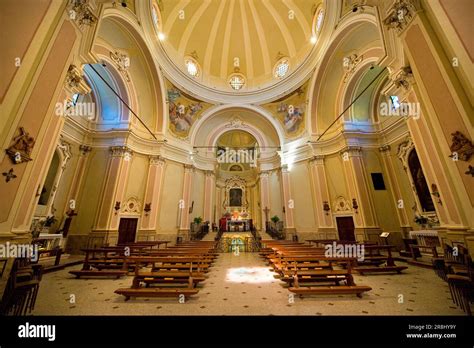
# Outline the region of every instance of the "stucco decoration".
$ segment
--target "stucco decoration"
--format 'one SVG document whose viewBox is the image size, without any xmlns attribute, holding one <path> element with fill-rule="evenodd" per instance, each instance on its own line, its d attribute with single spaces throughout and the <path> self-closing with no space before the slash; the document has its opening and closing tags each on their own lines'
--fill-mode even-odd
<svg viewBox="0 0 474 348">
<path fill-rule="evenodd" d="M 351 207 L 351 203 L 346 199 L 342 196 L 337 196 L 334 203 L 334 207 L 333 211 L 337 214 L 338 213 L 351 213 L 352 211 Z"/>
<path fill-rule="evenodd" d="M 122 213 L 135 214 L 140 214 L 141 210 L 141 204 L 138 198 L 134 197 L 130 197 L 125 203 L 122 208 Z"/>
<path fill-rule="evenodd" d="M 201 101 L 183 92 L 168 81 L 166 81 L 169 119 L 169 128 L 171 133 L 182 139 L 186 139 L 189 135 L 189 131 L 196 120 L 199 119 L 203 112 L 207 109 L 212 106 L 212 104 Z"/>
<path fill-rule="evenodd" d="M 305 121 L 306 101 L 308 85 L 307 82 L 292 93 L 270 103 L 264 104 L 263 107 L 271 112 L 278 120 L 282 125 L 286 136 L 290 138 L 296 137 L 302 134 L 306 128 L 304 127 Z"/>
</svg>

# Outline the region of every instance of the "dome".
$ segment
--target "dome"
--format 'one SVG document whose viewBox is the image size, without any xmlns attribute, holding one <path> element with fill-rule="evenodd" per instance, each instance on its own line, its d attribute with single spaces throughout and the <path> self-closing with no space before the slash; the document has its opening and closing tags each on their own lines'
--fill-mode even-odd
<svg viewBox="0 0 474 348">
<path fill-rule="evenodd" d="M 315 18 L 320 12 L 322 0 L 265 1 L 243 0 L 199 0 L 187 1 L 161 0 L 160 5 L 160 33 L 163 39 L 161 43 L 170 60 L 181 70 L 187 72 L 192 61 L 191 71 L 199 71 L 193 77 L 197 82 L 209 87 L 232 92 L 257 90 L 275 84 L 291 74 L 308 57 L 315 42 Z"/>
</svg>

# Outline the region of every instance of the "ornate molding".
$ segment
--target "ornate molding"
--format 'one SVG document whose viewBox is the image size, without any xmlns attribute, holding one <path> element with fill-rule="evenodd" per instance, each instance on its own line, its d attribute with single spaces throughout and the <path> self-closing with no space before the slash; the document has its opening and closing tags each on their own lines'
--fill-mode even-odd
<svg viewBox="0 0 474 348">
<path fill-rule="evenodd" d="M 135 214 L 140 214 L 141 210 L 141 204 L 138 198 L 136 197 L 130 197 L 123 205 L 122 209 L 122 213 Z"/>
<path fill-rule="evenodd" d="M 87 94 L 91 92 L 91 88 L 87 84 L 82 76 L 84 76 L 80 68 L 73 64 L 71 64 L 68 69 L 65 80 L 65 88 L 72 94 L 78 93 L 81 94 Z"/>
<path fill-rule="evenodd" d="M 128 73 L 128 69 L 130 65 L 130 58 L 125 54 L 118 51 L 114 51 L 116 52 L 110 52 L 110 57 L 112 60 L 116 65 L 118 70 L 124 77 L 127 82 L 131 82 L 130 77 Z"/>
<path fill-rule="evenodd" d="M 92 151 L 92 147 L 87 145 L 80 145 L 79 148 L 81 155 L 85 156 L 86 155 L 90 152 Z"/>
<path fill-rule="evenodd" d="M 190 164 L 183 164 L 185 171 L 186 172 L 190 172 L 194 171 L 195 168 L 194 165 Z"/>
<path fill-rule="evenodd" d="M 409 137 L 399 144 L 397 153 L 397 157 L 399 158 L 402 163 L 403 167 L 405 171 L 408 171 L 408 156 L 411 151 L 411 150 L 415 148 L 415 146 L 412 139 Z"/>
<path fill-rule="evenodd" d="M 391 149 L 391 146 L 387 144 L 385 144 L 379 147 L 379 151 L 382 153 L 389 153 Z"/>
<path fill-rule="evenodd" d="M 309 159 L 309 163 L 312 165 L 324 165 L 324 155 L 316 155 Z"/>
<path fill-rule="evenodd" d="M 236 128 L 234 129 L 241 128 L 248 128 L 248 124 L 247 126 L 240 118 L 236 117 L 232 118 L 234 119 L 229 120 L 231 121 L 224 127 L 227 128 Z"/>
<path fill-rule="evenodd" d="M 112 157 L 118 157 L 131 156 L 133 153 L 133 151 L 129 148 L 126 146 L 113 146 L 109 148 L 109 152 L 110 151 Z"/>
<path fill-rule="evenodd" d="M 165 159 L 161 156 L 149 156 L 149 164 L 152 165 L 156 165 L 163 166 L 165 162 Z"/>
<path fill-rule="evenodd" d="M 402 88 L 408 91 L 415 81 L 413 75 L 412 70 L 410 66 L 406 66 L 402 68 L 397 72 L 397 73 L 393 75 L 392 80 L 394 84 L 397 88 Z"/>
<path fill-rule="evenodd" d="M 215 175 L 214 171 L 210 170 L 206 170 L 205 172 L 205 176 L 208 177 L 214 177 Z"/>
<path fill-rule="evenodd" d="M 359 56 L 357 54 L 353 54 L 351 55 L 343 58 L 343 67 L 346 73 L 345 74 L 343 80 L 344 83 L 346 83 L 351 75 L 353 74 L 356 69 L 356 68 L 363 60 L 363 55 Z"/>
<path fill-rule="evenodd" d="M 72 156 L 71 149 L 71 144 L 66 141 L 61 136 L 58 141 L 58 143 L 57 147 L 63 156 L 62 167 L 64 169 L 68 161 Z"/>
<path fill-rule="evenodd" d="M 361 155 L 362 149 L 362 147 L 360 146 L 347 146 L 344 148 L 339 152 L 341 156 L 345 156 L 346 153 L 351 156 L 357 156 Z"/>
<path fill-rule="evenodd" d="M 451 134 L 452 138 L 452 142 L 450 146 L 450 149 L 452 153 L 449 157 L 458 159 L 462 161 L 469 161 L 474 153 L 474 146 L 471 140 L 470 140 L 462 133 L 458 131 Z"/>
<path fill-rule="evenodd" d="M 346 199 L 342 196 L 339 196 L 335 199 L 333 211 L 337 214 L 338 213 L 350 213 L 352 212 L 351 203 Z"/>
<path fill-rule="evenodd" d="M 89 0 L 70 0 L 68 7 L 68 14 L 70 19 L 75 23 L 76 23 L 79 28 L 83 28 L 85 26 L 91 26 L 97 22 L 98 18 L 93 12 L 93 8 Z"/>
<path fill-rule="evenodd" d="M 270 173 L 270 171 L 262 171 L 259 173 L 259 177 L 262 178 L 268 178 Z"/>
<path fill-rule="evenodd" d="M 384 25 L 389 29 L 394 29 L 399 34 L 404 31 L 413 20 L 418 12 L 422 10 L 420 0 L 396 0 L 393 6 L 389 9 L 389 13 L 387 17 L 383 20 Z"/>
</svg>

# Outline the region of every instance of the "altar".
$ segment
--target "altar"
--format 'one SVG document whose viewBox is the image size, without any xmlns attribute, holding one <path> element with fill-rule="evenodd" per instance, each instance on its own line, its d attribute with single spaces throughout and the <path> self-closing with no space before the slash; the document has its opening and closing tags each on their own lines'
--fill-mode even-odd
<svg viewBox="0 0 474 348">
<path fill-rule="evenodd" d="M 229 232 L 239 232 L 250 231 L 250 222 L 248 219 L 236 220 L 229 219 L 228 221 L 227 219 L 227 226 L 226 231 Z"/>
</svg>

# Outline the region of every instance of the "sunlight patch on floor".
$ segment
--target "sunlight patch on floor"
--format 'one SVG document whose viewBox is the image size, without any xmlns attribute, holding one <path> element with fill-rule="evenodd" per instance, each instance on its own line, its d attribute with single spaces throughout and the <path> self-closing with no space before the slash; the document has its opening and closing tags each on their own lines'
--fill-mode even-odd
<svg viewBox="0 0 474 348">
<path fill-rule="evenodd" d="M 266 283 L 270 282 L 274 280 L 273 273 L 266 267 L 242 267 L 238 268 L 232 268 L 228 269 L 226 276 L 226 282 L 234 282 L 239 283 L 243 282 L 248 283 Z"/>
</svg>

